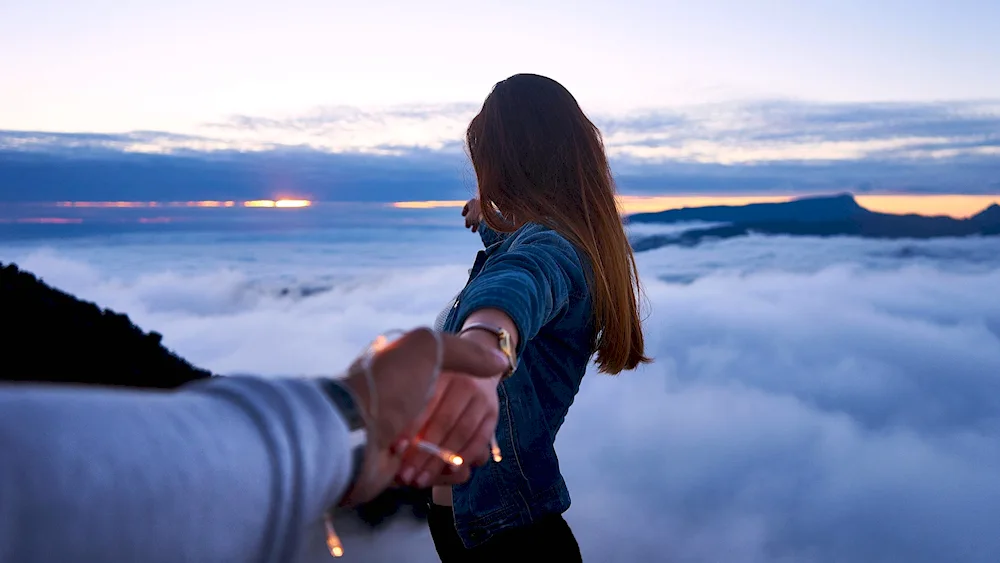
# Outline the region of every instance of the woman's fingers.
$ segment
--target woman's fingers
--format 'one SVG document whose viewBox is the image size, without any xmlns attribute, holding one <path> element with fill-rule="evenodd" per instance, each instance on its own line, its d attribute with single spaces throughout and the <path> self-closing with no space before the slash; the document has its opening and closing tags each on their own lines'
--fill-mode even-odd
<svg viewBox="0 0 1000 563">
<path fill-rule="evenodd" d="M 498 416 L 498 403 L 487 401 L 481 395 L 474 395 L 462 417 L 462 423 L 454 426 L 441 442 L 440 446 L 456 453 L 463 458 L 464 464 L 474 467 L 482 465 L 489 459 L 490 451 L 489 444 L 495 432 Z"/>
<path fill-rule="evenodd" d="M 485 412 L 480 422 L 469 435 L 465 442 L 460 448 L 456 450 L 463 458 L 470 467 L 477 467 L 483 465 L 489 461 L 491 456 L 490 442 L 496 432 L 497 419 Z"/>
<path fill-rule="evenodd" d="M 412 485 L 412 480 L 418 475 L 415 474 L 416 466 L 421 465 L 425 456 L 430 455 L 416 448 L 416 441 L 429 423 L 430 419 L 436 412 L 447 391 L 447 387 L 450 380 L 443 377 L 439 382 L 431 399 L 425 411 L 404 433 L 401 440 L 406 442 L 406 448 L 402 451 L 399 479 L 408 485 Z M 408 467 L 413 470 L 407 472 Z"/>
<path fill-rule="evenodd" d="M 474 399 L 467 402 L 465 408 L 457 419 L 457 423 L 446 429 L 445 435 L 435 440 L 436 435 L 431 434 L 429 430 L 423 438 L 447 452 L 452 452 L 462 457 L 462 467 L 470 462 L 460 452 L 460 447 L 468 441 L 467 436 L 475 432 L 479 425 L 482 409 L 478 408 Z M 426 457 L 422 465 L 417 465 L 415 473 L 417 477 L 415 482 L 416 486 L 422 488 L 434 483 L 450 464 L 438 457 L 431 455 Z"/>
<path fill-rule="evenodd" d="M 439 446 L 455 453 L 463 458 L 463 463 L 473 463 L 472 459 L 465 457 L 468 453 L 466 446 L 482 424 L 487 414 L 477 398 L 473 398 L 468 404 L 462 416 L 462 423 L 454 425 L 442 439 Z"/>
<path fill-rule="evenodd" d="M 431 485 L 438 480 L 441 475 L 445 473 L 446 469 L 450 464 L 445 462 L 441 457 L 432 454 L 423 456 L 423 463 L 416 465 L 414 485 L 419 488 L 424 488 Z M 446 452 L 452 452 L 457 454 L 457 450 L 453 445 L 449 446 L 447 438 L 432 440 L 429 436 L 424 438 L 428 442 L 437 446 Z M 464 426 L 470 415 L 464 414 L 473 408 L 471 404 L 466 407 L 466 411 L 462 413 L 463 424 L 457 425 L 453 425 L 452 429 L 459 427 Z M 466 463 L 463 457 L 462 466 Z"/>
<path fill-rule="evenodd" d="M 471 199 L 463 206 L 462 215 L 465 219 L 465 227 L 470 229 L 473 233 L 477 232 L 479 228 L 479 224 L 482 220 L 481 205 L 478 199 L 474 198 Z"/>
<path fill-rule="evenodd" d="M 465 412 L 470 402 L 468 393 L 456 392 L 456 388 L 463 379 L 454 379 L 448 383 L 447 388 L 427 422 L 417 438 L 435 445 L 440 445 L 445 436 L 459 423 L 466 423 Z M 403 481 L 411 481 L 415 486 L 424 487 L 434 475 L 429 471 L 435 469 L 438 474 L 443 470 L 444 462 L 432 454 L 418 450 L 415 454 L 404 460 L 404 466 L 400 473 Z M 414 443 L 411 447 L 411 452 L 416 449 Z"/>
</svg>

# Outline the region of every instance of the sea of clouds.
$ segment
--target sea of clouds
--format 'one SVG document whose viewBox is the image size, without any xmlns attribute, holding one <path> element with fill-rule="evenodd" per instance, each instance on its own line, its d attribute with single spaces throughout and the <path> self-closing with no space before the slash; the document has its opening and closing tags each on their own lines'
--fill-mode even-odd
<svg viewBox="0 0 1000 563">
<path fill-rule="evenodd" d="M 996 562 L 1000 557 L 1000 270 L 1000 240 L 878 241 L 752 237 L 686 248 L 666 248 L 639 255 L 648 303 L 647 346 L 656 363 L 619 377 L 588 375 L 556 444 L 574 501 L 568 515 L 588 562 L 640 561 L 761 563 Z M 14 261 L 58 287 L 130 315 L 142 328 L 163 332 L 166 344 L 191 361 L 220 373 L 253 372 L 271 376 L 338 372 L 371 337 L 386 329 L 428 324 L 463 283 L 475 249 L 475 239 L 457 234 L 428 244 L 366 245 L 361 243 L 147 244 L 0 247 L 0 261 Z M 348 561 L 436 561 L 427 532 L 398 522 L 384 537 L 345 537 Z"/>
</svg>

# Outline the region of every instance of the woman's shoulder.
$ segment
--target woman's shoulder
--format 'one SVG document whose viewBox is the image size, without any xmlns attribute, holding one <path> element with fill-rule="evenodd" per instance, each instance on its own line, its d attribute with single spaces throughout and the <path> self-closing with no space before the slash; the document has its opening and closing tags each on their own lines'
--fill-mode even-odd
<svg viewBox="0 0 1000 563">
<path fill-rule="evenodd" d="M 588 262 L 584 253 L 564 235 L 549 226 L 537 223 L 527 223 L 509 236 L 505 244 L 508 251 L 515 251 L 538 255 L 558 262 L 562 268 L 578 271 L 582 274 L 588 267 Z"/>
<path fill-rule="evenodd" d="M 531 244 L 546 247 L 563 250 L 574 249 L 574 245 L 562 234 L 550 227 L 539 223 L 526 223 L 510 235 L 507 240 L 509 248 L 513 248 Z"/>
</svg>

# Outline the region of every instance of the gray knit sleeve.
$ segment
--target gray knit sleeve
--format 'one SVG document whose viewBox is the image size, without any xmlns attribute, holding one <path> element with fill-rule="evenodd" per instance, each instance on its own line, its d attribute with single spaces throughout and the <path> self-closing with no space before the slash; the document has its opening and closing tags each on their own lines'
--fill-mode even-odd
<svg viewBox="0 0 1000 563">
<path fill-rule="evenodd" d="M 300 379 L 262 379 L 246 377 L 219 377 L 190 385 L 173 392 L 15 385 L 0 386 L 0 560 L 23 563 L 77 561 L 210 562 L 293 562 L 322 553 L 322 514 L 344 494 L 351 470 L 347 426 L 315 381 Z"/>
</svg>

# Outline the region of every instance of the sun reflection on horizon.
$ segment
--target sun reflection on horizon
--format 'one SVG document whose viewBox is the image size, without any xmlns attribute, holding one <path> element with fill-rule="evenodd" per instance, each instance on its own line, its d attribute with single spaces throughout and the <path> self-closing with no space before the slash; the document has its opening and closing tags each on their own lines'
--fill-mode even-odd
<svg viewBox="0 0 1000 563">
<path fill-rule="evenodd" d="M 0 223 L 8 224 L 12 223 L 23 224 L 79 224 L 83 223 L 83 219 L 79 218 L 51 217 L 23 217 L 21 218 L 0 218 Z"/>
<path fill-rule="evenodd" d="M 148 201 L 62 201 L 54 203 L 56 207 L 73 208 L 230 208 L 238 206 L 252 208 L 303 208 L 313 206 L 313 201 L 304 199 L 279 199 L 275 200 L 251 200 L 239 202 L 232 200 L 170 201 L 166 202 Z"/>
</svg>

